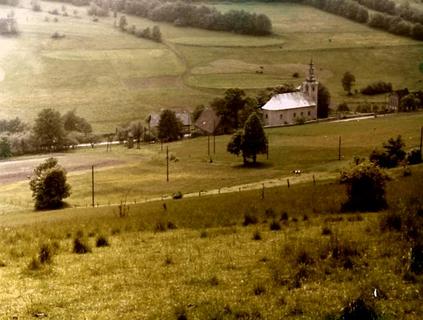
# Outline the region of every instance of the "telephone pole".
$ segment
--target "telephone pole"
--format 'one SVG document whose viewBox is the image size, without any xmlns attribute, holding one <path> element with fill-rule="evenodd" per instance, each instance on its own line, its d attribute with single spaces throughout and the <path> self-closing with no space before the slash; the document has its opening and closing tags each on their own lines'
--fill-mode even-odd
<svg viewBox="0 0 423 320">
<path fill-rule="evenodd" d="M 169 182 L 169 153 L 168 146 L 166 146 L 166 181 Z"/>
<path fill-rule="evenodd" d="M 92 165 L 92 191 L 91 189 L 92 193 L 92 207 L 96 206 L 95 205 L 95 196 L 94 181 L 94 165 Z"/>
</svg>

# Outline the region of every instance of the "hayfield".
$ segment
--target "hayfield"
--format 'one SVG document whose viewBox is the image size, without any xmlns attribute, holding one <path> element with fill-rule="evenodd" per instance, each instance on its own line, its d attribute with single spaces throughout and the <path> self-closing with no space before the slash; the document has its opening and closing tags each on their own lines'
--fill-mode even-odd
<svg viewBox="0 0 423 320">
<path fill-rule="evenodd" d="M 315 186 L 308 184 L 299 184 L 291 188 L 281 187 L 268 189 L 263 201 L 255 191 L 190 199 L 130 205 L 127 216 L 119 217 L 118 208 L 68 209 L 54 212 L 28 213 L 1 216 L 0 243 L 0 271 L 3 291 L 0 297 L 0 312 L 4 318 L 17 317 L 21 319 L 40 317 L 67 319 L 83 318 L 90 319 L 183 319 L 229 319 L 337 319 L 342 309 L 359 297 L 365 298 L 383 319 L 418 319 L 422 312 L 420 278 L 414 280 L 406 278 L 409 246 L 402 241 L 401 233 L 381 231 L 380 224 L 387 213 L 338 214 L 340 205 L 345 199 L 345 188 L 336 183 L 319 183 Z M 389 204 L 395 213 L 412 196 L 422 198 L 422 166 L 414 166 L 409 178 L 391 171 L 393 179 L 387 188 Z M 73 254 L 73 242 L 77 237 L 90 246 L 92 252 L 84 254 Z M 33 263 L 43 246 L 48 250 L 52 261 L 39 264 Z M 246 214 L 256 217 L 257 223 L 244 226 Z M 95 247 L 100 236 L 108 242 L 109 246 Z M 278 231 L 269 229 L 272 221 L 282 228 Z M 340 256 L 331 256 L 330 251 L 343 250 Z M 373 297 L 375 288 L 379 296 Z"/>
<path fill-rule="evenodd" d="M 311 57 L 316 62 L 318 78 L 330 88 L 334 105 L 343 101 L 356 103 L 363 100 L 385 102 L 385 96 L 369 98 L 360 96 L 346 97 L 339 80 L 347 69 L 356 75 L 358 89 L 374 81 L 381 80 L 392 82 L 395 88 L 423 89 L 422 74 L 419 70 L 419 65 L 422 61 L 423 45 L 419 42 L 371 29 L 344 19 L 309 7 L 293 4 L 272 4 L 254 3 L 242 4 L 216 3 L 219 10 L 243 9 L 267 14 L 273 20 L 274 34 L 269 37 L 257 37 L 187 28 L 178 28 L 165 23 L 159 23 L 165 43 L 159 44 L 123 33 L 113 27 L 114 18 L 101 18 L 95 23 L 86 14 L 86 9 L 65 5 L 69 17 L 58 16 L 58 23 L 46 11 L 57 8 L 61 13 L 61 3 L 41 2 L 43 12 L 37 13 L 30 10 L 29 1 L 23 0 L 22 7 L 14 9 L 21 32 L 17 38 L 2 37 L 0 53 L 0 118 L 10 118 L 16 115 L 30 122 L 42 108 L 53 107 L 62 112 L 76 108 L 78 113 L 92 122 L 96 131 L 113 132 L 116 125 L 133 120 L 144 120 L 148 112 L 159 111 L 163 108 L 190 109 L 201 103 L 205 104 L 228 88 L 239 87 L 254 95 L 260 89 L 287 82 L 299 85 L 304 77 Z M 129 16 L 127 21 L 138 28 L 152 27 L 155 23 L 145 19 Z M 66 36 L 56 41 L 50 37 L 56 31 Z M 11 9 L 1 5 L 0 16 L 6 15 Z M 291 76 L 296 71 L 301 75 L 297 80 Z M 256 73 L 263 67 L 263 74 Z M 72 10 L 78 11 L 75 17 Z"/>
</svg>

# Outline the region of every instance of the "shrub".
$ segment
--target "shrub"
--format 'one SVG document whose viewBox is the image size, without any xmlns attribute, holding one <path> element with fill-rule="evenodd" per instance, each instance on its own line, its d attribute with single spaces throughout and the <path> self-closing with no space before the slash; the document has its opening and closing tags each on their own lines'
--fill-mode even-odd
<svg viewBox="0 0 423 320">
<path fill-rule="evenodd" d="M 253 289 L 254 295 L 258 296 L 264 294 L 266 292 L 266 288 L 265 287 L 263 284 L 256 284 Z"/>
<path fill-rule="evenodd" d="M 281 226 L 278 221 L 274 220 L 270 223 L 270 230 L 273 231 L 277 231 L 281 230 Z"/>
<path fill-rule="evenodd" d="M 204 230 L 202 232 L 201 230 L 200 237 L 201 238 L 207 238 L 208 236 L 208 232 Z"/>
<path fill-rule="evenodd" d="M 361 93 L 365 95 L 373 95 L 391 92 L 392 90 L 392 85 L 393 84 L 382 81 L 379 81 L 375 82 L 362 89 L 361 88 Z"/>
<path fill-rule="evenodd" d="M 175 225 L 172 221 L 168 221 L 167 224 L 167 229 L 172 230 L 177 229 L 176 223 Z"/>
<path fill-rule="evenodd" d="M 280 221 L 288 221 L 288 213 L 284 211 L 284 212 L 281 213 L 281 216 Z"/>
<path fill-rule="evenodd" d="M 347 202 L 343 204 L 342 209 L 345 211 L 378 211 L 387 207 L 387 203 L 385 197 L 385 185 L 389 178 L 381 169 L 374 164 L 367 161 L 355 166 L 348 170 L 341 172 L 341 177 L 340 182 L 347 185 L 347 194 L 348 198 Z"/>
<path fill-rule="evenodd" d="M 53 251 L 52 247 L 48 244 L 42 244 L 40 247 L 39 253 L 38 255 L 38 259 L 41 264 L 47 264 L 52 262 L 53 252 Z"/>
<path fill-rule="evenodd" d="M 211 286 L 217 286 L 219 283 L 219 281 L 217 277 L 215 276 L 214 276 L 210 278 L 209 282 Z"/>
<path fill-rule="evenodd" d="M 407 155 L 407 160 L 408 164 L 412 165 L 414 164 L 418 164 L 422 162 L 422 155 L 419 149 L 414 149 L 410 151 L 409 152 Z"/>
<path fill-rule="evenodd" d="M 410 271 L 418 275 L 422 274 L 423 272 L 423 244 L 419 243 L 418 243 L 411 248 L 410 263 Z"/>
<path fill-rule="evenodd" d="M 38 270 L 41 268 L 41 264 L 38 259 L 39 258 L 33 257 L 28 265 L 28 269 L 33 271 Z"/>
<path fill-rule="evenodd" d="M 155 232 L 165 232 L 167 230 L 167 226 L 165 222 L 161 220 L 160 220 L 156 222 L 154 229 Z"/>
<path fill-rule="evenodd" d="M 377 320 L 378 316 L 373 305 L 363 298 L 361 297 L 351 302 L 342 310 L 342 314 L 341 319 L 348 320 Z"/>
<path fill-rule="evenodd" d="M 326 226 L 322 228 L 322 235 L 330 235 L 332 234 L 332 230 L 328 227 Z"/>
<path fill-rule="evenodd" d="M 376 164 L 381 167 L 386 168 L 392 168 L 397 166 L 401 161 L 405 159 L 406 153 L 403 149 L 405 145 L 400 135 L 396 138 L 392 138 L 382 145 L 385 151 L 374 150 L 370 155 L 370 161 Z"/>
<path fill-rule="evenodd" d="M 84 239 L 80 238 L 76 238 L 74 239 L 73 248 L 73 252 L 79 254 L 83 254 L 91 252 L 91 249 L 87 242 Z"/>
<path fill-rule="evenodd" d="M 66 172 L 58 163 L 57 159 L 53 158 L 49 158 L 35 168 L 30 181 L 30 188 L 32 191 L 32 196 L 35 201 L 35 208 L 38 210 L 59 208 L 63 206 L 63 202 L 62 200 L 70 195 L 70 186 L 66 181 Z"/>
<path fill-rule="evenodd" d="M 252 239 L 257 241 L 262 239 L 261 234 L 259 230 L 256 230 L 253 235 Z"/>
<path fill-rule="evenodd" d="M 253 225 L 258 223 L 258 219 L 256 215 L 254 213 L 250 212 L 246 212 L 244 215 L 244 217 L 243 226 L 247 226 L 251 224 Z"/>
<path fill-rule="evenodd" d="M 395 212 L 391 212 L 386 215 L 380 220 L 380 227 L 381 231 L 401 231 L 402 224 L 402 220 L 401 215 Z"/>
<path fill-rule="evenodd" d="M 106 236 L 101 235 L 97 237 L 96 242 L 96 247 L 106 247 L 110 245 Z"/>
</svg>

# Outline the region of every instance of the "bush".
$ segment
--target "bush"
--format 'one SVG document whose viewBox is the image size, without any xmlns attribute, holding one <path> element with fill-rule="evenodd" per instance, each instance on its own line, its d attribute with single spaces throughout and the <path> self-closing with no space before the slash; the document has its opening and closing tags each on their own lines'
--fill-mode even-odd
<svg viewBox="0 0 423 320">
<path fill-rule="evenodd" d="M 258 223 L 258 219 L 256 215 L 255 214 L 250 212 L 246 212 L 244 215 L 244 217 L 243 226 L 247 226 L 251 224 L 253 225 Z"/>
<path fill-rule="evenodd" d="M 259 230 L 256 230 L 253 235 L 252 239 L 257 241 L 262 239 L 261 234 Z"/>
<path fill-rule="evenodd" d="M 273 220 L 270 224 L 270 230 L 273 231 L 277 231 L 281 230 L 281 225 L 275 220 Z"/>
<path fill-rule="evenodd" d="M 379 81 L 368 85 L 368 86 L 362 89 L 361 88 L 361 93 L 365 95 L 373 95 L 391 92 L 392 90 L 392 85 L 391 83 L 387 83 L 383 81 Z"/>
<path fill-rule="evenodd" d="M 50 209 L 54 209 L 62 207 L 63 205 L 62 199 L 68 197 L 70 194 L 70 186 L 66 181 L 66 172 L 58 163 L 57 159 L 53 158 L 49 158 L 35 168 L 33 175 L 30 181 L 30 188 L 32 191 L 32 196 L 35 201 L 35 207 L 37 210 Z"/>
<path fill-rule="evenodd" d="M 343 204 L 342 209 L 344 211 L 378 211 L 387 207 L 387 203 L 385 197 L 385 185 L 389 178 L 379 167 L 372 163 L 365 161 L 360 164 L 355 166 L 348 170 L 341 172 L 341 177 L 340 182 L 347 185 L 347 194 L 348 198 L 347 202 Z"/>
<path fill-rule="evenodd" d="M 106 236 L 100 235 L 96 240 L 96 247 L 106 247 L 110 245 Z"/>
<path fill-rule="evenodd" d="M 91 249 L 87 242 L 83 239 L 78 237 L 74 239 L 73 248 L 73 252 L 79 254 L 91 253 Z"/>
<path fill-rule="evenodd" d="M 348 320 L 377 320 L 378 316 L 373 305 L 363 298 L 358 298 L 350 303 L 343 309 L 341 319 Z"/>
<path fill-rule="evenodd" d="M 396 138 L 390 138 L 387 142 L 383 144 L 384 151 L 375 150 L 371 153 L 369 157 L 370 161 L 376 164 L 381 167 L 386 168 L 392 168 L 397 166 L 401 161 L 405 159 L 407 153 L 402 149 L 406 146 L 400 135 Z"/>
<path fill-rule="evenodd" d="M 42 244 L 40 247 L 39 253 L 38 255 L 38 259 L 41 264 L 47 264 L 52 262 L 53 252 L 53 251 L 52 247 L 48 244 Z"/>
<path fill-rule="evenodd" d="M 381 231 L 401 231 L 402 224 L 402 220 L 401 215 L 395 212 L 391 212 L 386 215 L 380 220 L 380 227 Z"/>
<path fill-rule="evenodd" d="M 422 162 L 422 155 L 420 151 L 420 149 L 412 149 L 407 155 L 406 160 L 407 158 L 407 163 L 411 165 L 418 164 Z"/>
<path fill-rule="evenodd" d="M 410 271 L 418 275 L 422 274 L 423 272 L 423 244 L 419 243 L 412 247 L 410 259 L 411 259 L 410 264 Z"/>
</svg>

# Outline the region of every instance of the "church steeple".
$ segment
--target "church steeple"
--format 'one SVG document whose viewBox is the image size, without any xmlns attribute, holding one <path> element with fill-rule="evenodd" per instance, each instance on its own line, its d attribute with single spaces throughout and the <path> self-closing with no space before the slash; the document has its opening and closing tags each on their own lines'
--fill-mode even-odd
<svg viewBox="0 0 423 320">
<path fill-rule="evenodd" d="M 309 73 L 307 78 L 305 79 L 309 82 L 314 82 L 316 81 L 315 72 L 313 61 L 312 58 L 309 65 Z"/>
</svg>

